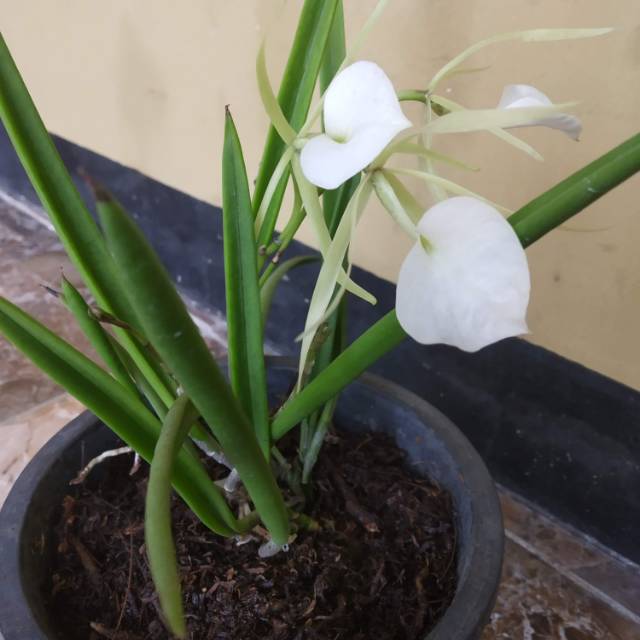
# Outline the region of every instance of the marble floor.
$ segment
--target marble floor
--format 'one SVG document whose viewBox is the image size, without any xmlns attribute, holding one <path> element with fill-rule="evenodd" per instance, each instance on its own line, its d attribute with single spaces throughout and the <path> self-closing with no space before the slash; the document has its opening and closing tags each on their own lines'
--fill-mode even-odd
<svg viewBox="0 0 640 640">
<path fill-rule="evenodd" d="M 507 490 L 501 489 L 507 544 L 502 581 L 495 609 L 481 640 L 638 640 L 640 636 L 640 568 L 620 557 Z M 53 233 L 39 222 L 0 200 L 0 294 L 26 309 L 90 356 L 92 350 L 79 334 L 62 306 L 44 287 L 58 288 L 61 271 L 73 281 L 78 279 Z M 84 408 L 48 380 L 0 336 L 0 437 L 4 445 L 0 451 L 0 505 L 21 470 L 47 439 Z M 195 308 L 193 312 L 212 349 L 223 353 L 226 341 L 221 321 Z"/>
</svg>

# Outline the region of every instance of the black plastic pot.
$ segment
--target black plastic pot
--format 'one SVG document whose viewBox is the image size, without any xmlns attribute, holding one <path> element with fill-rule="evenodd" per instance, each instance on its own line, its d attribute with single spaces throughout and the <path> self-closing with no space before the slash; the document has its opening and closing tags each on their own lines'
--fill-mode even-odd
<svg viewBox="0 0 640 640">
<path fill-rule="evenodd" d="M 495 488 L 484 464 L 469 442 L 447 418 L 422 399 L 394 384 L 372 375 L 365 374 L 342 394 L 336 414 L 336 422 L 358 432 L 383 432 L 392 436 L 399 447 L 407 452 L 408 462 L 417 474 L 428 475 L 451 493 L 456 509 L 458 553 L 458 587 L 454 600 L 444 616 L 428 636 L 428 640 L 471 640 L 479 637 L 493 606 L 501 572 L 504 542 L 501 512 Z M 85 461 L 116 444 L 115 436 L 89 412 L 78 417 L 52 438 L 32 460 L 15 484 L 0 513 L 0 628 L 5 640 L 49 640 L 60 637 L 56 632 L 55 616 L 46 610 L 42 593 L 48 574 L 53 546 L 51 529 L 70 481 Z M 274 398 L 282 397 L 291 382 L 293 371 L 288 360 L 271 359 L 269 371 L 270 385 Z"/>
</svg>

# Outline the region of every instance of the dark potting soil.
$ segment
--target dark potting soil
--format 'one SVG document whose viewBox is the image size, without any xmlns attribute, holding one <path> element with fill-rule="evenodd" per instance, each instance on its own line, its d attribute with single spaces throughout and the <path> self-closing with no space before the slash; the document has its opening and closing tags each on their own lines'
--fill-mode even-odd
<svg viewBox="0 0 640 640">
<path fill-rule="evenodd" d="M 220 538 L 201 525 L 179 498 L 173 497 L 173 517 L 189 636 L 193 640 L 336 640 L 401 640 L 422 639 L 448 606 L 456 588 L 456 544 L 450 496 L 428 481 L 413 476 L 403 465 L 403 454 L 387 439 L 378 436 L 356 437 L 330 436 L 315 471 L 315 497 L 306 511 L 322 525 L 319 531 L 299 530 L 289 550 L 266 560 L 258 557 L 259 538 L 239 546 L 233 540 Z M 172 637 L 164 627 L 145 556 L 143 518 L 147 473 L 146 464 L 133 476 L 129 476 L 130 456 L 109 459 L 83 484 L 69 491 L 57 529 L 58 551 L 47 596 L 64 640 L 164 640 Z"/>
</svg>

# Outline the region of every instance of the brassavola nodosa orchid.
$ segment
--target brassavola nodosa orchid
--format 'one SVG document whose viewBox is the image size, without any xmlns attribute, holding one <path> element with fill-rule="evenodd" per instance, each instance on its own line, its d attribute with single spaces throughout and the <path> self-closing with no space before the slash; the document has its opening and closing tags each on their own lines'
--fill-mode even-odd
<svg viewBox="0 0 640 640">
<path fill-rule="evenodd" d="M 336 76 L 329 86 L 324 97 L 323 113 L 324 133 L 310 139 L 302 150 L 300 159 L 303 172 L 312 184 L 325 189 L 335 189 L 369 165 L 397 134 L 411 126 L 411 122 L 404 116 L 393 85 L 385 73 L 375 62 L 359 61 L 347 67 Z"/>
<path fill-rule="evenodd" d="M 347 67 L 334 78 L 324 97 L 323 111 L 324 133 L 308 140 L 301 151 L 300 162 L 305 178 L 314 185 L 333 190 L 364 170 L 364 180 L 370 180 L 381 201 L 397 222 L 417 240 L 402 264 L 397 284 L 396 309 L 399 322 L 408 335 L 423 344 L 448 344 L 466 351 L 475 351 L 504 338 L 527 333 L 526 314 L 529 299 L 530 281 L 526 257 L 517 237 L 500 212 L 487 201 L 467 195 L 445 199 L 418 217 L 406 210 L 381 172 L 392 153 L 384 152 L 396 136 L 412 126 L 404 115 L 390 79 L 373 62 L 359 61 Z M 535 107 L 554 107 L 548 97 L 529 85 L 507 85 L 496 111 Z M 543 125 L 561 129 L 576 140 L 581 128 L 577 117 L 561 113 L 542 113 L 538 117 L 520 120 L 515 126 Z M 424 174 L 426 178 L 439 181 L 455 193 L 472 193 L 434 175 Z M 314 309 L 316 320 L 326 309 Z M 402 137 L 412 137 L 410 131 Z"/>
<path fill-rule="evenodd" d="M 553 105 L 552 101 L 542 92 L 532 86 L 524 84 L 512 84 L 505 86 L 497 109 L 514 109 L 532 107 L 543 107 Z M 581 121 L 575 115 L 564 113 L 557 113 L 509 128 L 536 126 L 544 126 L 560 130 L 573 139 L 577 141 L 582 130 Z"/>
<path fill-rule="evenodd" d="M 396 293 L 396 312 L 401 326 L 413 339 L 423 344 L 444 344 L 456 346 L 465 351 L 475 351 L 504 338 L 528 333 L 525 317 L 529 299 L 530 285 L 529 271 L 525 253 L 513 229 L 501 214 L 487 203 L 470 197 L 453 197 L 438 203 L 426 212 L 418 224 L 419 232 L 428 239 L 428 244 L 417 242 L 404 260 L 399 274 Z"/>
</svg>

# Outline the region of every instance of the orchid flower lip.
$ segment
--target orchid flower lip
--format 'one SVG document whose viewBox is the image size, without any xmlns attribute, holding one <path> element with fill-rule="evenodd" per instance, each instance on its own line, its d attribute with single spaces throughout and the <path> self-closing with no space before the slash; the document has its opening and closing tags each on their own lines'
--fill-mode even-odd
<svg viewBox="0 0 640 640">
<path fill-rule="evenodd" d="M 512 227 L 497 210 L 487 203 L 468 196 L 445 199 L 427 211 L 418 224 L 419 234 L 426 236 L 433 247 L 427 252 L 421 242 L 417 242 L 404 260 L 398 279 L 396 294 L 396 313 L 401 326 L 409 335 L 422 344 L 449 344 L 471 353 L 504 338 L 528 333 L 525 317 L 530 294 L 530 277 L 525 253 Z"/>
<path fill-rule="evenodd" d="M 367 61 L 359 61 L 343 69 L 333 80 L 325 93 L 323 113 L 325 132 L 308 140 L 301 151 L 300 160 L 304 176 L 316 186 L 327 189 L 335 189 L 368 166 L 392 140 L 397 134 L 411 126 L 411 122 L 404 115 L 392 83 L 384 72 L 377 64 Z"/>
<path fill-rule="evenodd" d="M 528 107 L 548 106 L 552 105 L 552 101 L 542 92 L 530 85 L 522 84 L 511 84 L 505 86 L 497 108 L 502 109 L 508 109 Z M 563 113 L 557 113 L 544 118 L 520 126 L 544 126 L 560 130 L 573 139 L 577 141 L 582 130 L 582 124 L 579 118 L 571 114 Z"/>
</svg>

